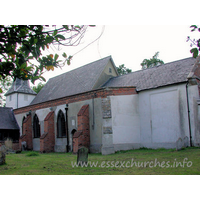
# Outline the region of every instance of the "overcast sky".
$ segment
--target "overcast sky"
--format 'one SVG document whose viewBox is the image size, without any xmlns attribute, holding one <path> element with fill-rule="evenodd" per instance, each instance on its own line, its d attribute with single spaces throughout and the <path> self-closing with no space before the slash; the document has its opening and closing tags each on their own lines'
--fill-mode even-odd
<svg viewBox="0 0 200 200">
<path fill-rule="evenodd" d="M 58 68 L 53 72 L 47 72 L 43 75 L 47 80 L 50 78 L 68 71 L 105 57 L 111 55 L 114 61 L 116 66 L 123 64 L 128 68 L 132 69 L 132 71 L 136 71 L 142 69 L 140 64 L 145 58 L 149 59 L 158 51 L 160 52 L 158 58 L 163 60 L 166 63 L 190 57 L 192 56 L 190 52 L 191 47 L 189 42 L 186 42 L 188 36 L 195 37 L 196 33 L 191 33 L 190 29 L 190 25 L 121 25 L 97 25 L 96 27 L 92 27 L 88 28 L 87 32 L 80 45 L 75 47 L 61 47 L 60 51 L 53 50 L 55 51 L 50 50 L 50 51 L 46 53 L 57 53 L 61 55 L 64 51 L 68 55 L 72 55 L 77 53 L 73 58 L 72 62 L 70 66 L 66 65 L 63 69 Z M 99 40 L 98 40 L 86 48 L 78 53 L 77 52 L 82 49 L 101 35 L 102 34 Z"/>
<path fill-rule="evenodd" d="M 188 35 L 192 35 L 189 28 L 190 25 L 199 23 L 199 0 L 182 1 L 178 0 L 170 0 L 166 1 L 154 0 L 142 0 L 138 1 L 132 0 L 115 1 L 111 0 L 94 1 L 90 0 L 80 1 L 53 1 L 55 2 L 37 0 L 33 2 L 29 2 L 22 0 L 17 1 L 1 1 L 1 11 L 0 15 L 2 20 L 9 19 L 9 22 L 3 20 L 2 24 L 117 24 L 114 26 L 106 26 L 103 34 L 99 41 L 94 43 L 84 50 L 74 56 L 71 66 L 65 66 L 62 70 L 58 68 L 53 72 L 46 72 L 44 75 L 46 79 L 76 68 L 104 57 L 111 55 L 117 67 L 122 64 L 134 71 L 141 69 L 140 63 L 146 58 L 150 58 L 158 51 L 160 52 L 159 56 L 165 63 L 185 58 L 190 57 L 190 45 L 186 41 Z M 171 186 L 166 199 L 171 197 L 175 191 L 183 188 L 186 181 L 193 183 L 196 179 L 191 180 L 191 177 L 184 177 L 184 182 L 180 176 L 179 179 L 174 177 L 154 177 L 143 179 L 147 177 L 134 177 L 134 182 L 132 177 L 126 176 L 125 180 L 123 176 L 117 177 L 113 182 L 109 176 L 103 177 L 91 176 L 87 176 L 86 183 L 90 184 L 90 190 L 95 191 L 102 187 L 102 181 L 104 181 L 104 189 L 116 192 L 110 192 L 110 197 L 114 198 L 121 196 L 128 199 L 132 194 L 132 188 L 136 188 L 134 195 L 140 198 L 142 193 L 143 197 L 149 198 L 156 186 L 161 193 L 165 193 L 165 189 Z M 66 177 L 62 176 L 56 177 L 41 177 L 41 181 L 38 182 L 40 177 L 34 180 L 34 175 L 30 182 L 35 184 L 36 180 L 40 188 L 51 190 L 50 199 L 61 198 L 66 195 L 72 197 L 78 188 L 73 186 L 78 182 L 85 181 L 85 177 L 82 179 L 78 176 L 67 177 L 67 184 L 63 185 L 62 191 L 59 184 L 52 184 L 52 181 L 57 183 L 65 181 Z M 87 33 L 80 46 L 72 48 L 63 49 L 60 54 L 64 51 L 68 54 L 72 55 L 97 38 L 101 33 L 103 26 L 100 25 L 95 28 L 90 28 Z M 194 197 L 198 190 L 198 184 L 191 184 L 187 188 L 193 193 L 178 192 L 177 197 Z M 20 177 L 20 184 L 18 176 L 16 177 L 19 187 L 23 186 L 25 191 L 30 188 L 30 184 L 22 184 L 25 182 L 30 181 L 30 177 Z M 13 180 L 13 176 L 1 177 L 3 185 L 8 185 Z M 3 187 L 5 196 L 10 192 L 10 187 Z M 20 188 L 15 187 L 13 194 L 16 194 Z M 155 194 L 153 199 L 160 199 L 160 196 Z M 139 186 L 146 185 L 147 192 L 144 194 L 144 187 Z M 103 198 L 105 193 L 104 191 L 98 198 Z M 37 199 L 37 192 L 31 196 Z M 69 188 L 70 192 L 66 193 L 65 187 Z M 161 25 L 154 26 L 150 24 L 163 24 Z M 119 24 L 125 24 L 128 26 L 120 26 Z M 170 26 L 174 23 L 179 25 Z M 89 195 L 84 195 L 87 199 Z M 141 24 L 149 24 L 147 26 Z M 82 192 L 86 188 L 82 188 Z"/>
</svg>

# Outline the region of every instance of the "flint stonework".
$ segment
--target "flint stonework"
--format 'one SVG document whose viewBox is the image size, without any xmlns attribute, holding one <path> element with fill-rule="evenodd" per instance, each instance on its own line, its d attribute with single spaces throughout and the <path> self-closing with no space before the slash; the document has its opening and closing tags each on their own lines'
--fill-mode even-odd
<svg viewBox="0 0 200 200">
<path fill-rule="evenodd" d="M 111 105 L 110 98 L 108 97 L 103 99 L 102 100 L 102 111 L 103 117 L 104 119 L 113 117 L 111 115 Z"/>
</svg>

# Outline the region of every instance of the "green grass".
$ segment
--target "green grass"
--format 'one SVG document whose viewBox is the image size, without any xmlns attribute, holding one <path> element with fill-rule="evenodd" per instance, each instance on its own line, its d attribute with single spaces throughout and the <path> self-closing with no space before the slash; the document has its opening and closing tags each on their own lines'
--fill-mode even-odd
<svg viewBox="0 0 200 200">
<path fill-rule="evenodd" d="M 41 154 L 37 152 L 23 152 L 20 154 L 10 154 L 6 155 L 6 164 L 0 166 L 0 175 L 63 175 L 72 174 L 77 175 L 81 174 L 108 175 L 112 174 L 115 175 L 196 175 L 200 174 L 200 148 L 186 148 L 179 151 L 172 149 L 155 149 L 157 150 L 143 148 L 143 149 L 134 150 L 126 151 L 121 151 L 111 155 L 89 154 L 88 161 L 97 164 L 97 167 L 72 167 L 72 162 L 76 164 L 77 156 L 71 153 L 51 153 Z M 184 166 L 176 166 L 179 161 L 183 165 L 184 158 L 186 162 Z M 134 163 L 141 166 L 135 166 L 135 164 L 131 166 L 131 162 Z"/>
</svg>

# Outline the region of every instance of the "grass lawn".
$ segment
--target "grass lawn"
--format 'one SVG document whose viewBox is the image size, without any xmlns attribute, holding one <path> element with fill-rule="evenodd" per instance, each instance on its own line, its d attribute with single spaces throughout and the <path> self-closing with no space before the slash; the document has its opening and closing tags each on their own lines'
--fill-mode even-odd
<svg viewBox="0 0 200 200">
<path fill-rule="evenodd" d="M 88 167 L 73 167 L 72 163 L 76 164 L 77 155 L 70 153 L 50 153 L 42 154 L 35 152 L 23 152 L 20 154 L 6 154 L 6 164 L 0 166 L 0 175 L 93 175 L 112 175 L 110 174 L 117 175 L 196 175 L 200 174 L 200 148 L 188 148 L 178 151 L 171 149 L 159 149 L 155 150 L 151 149 L 144 149 L 125 151 L 121 151 L 111 155 L 89 154 L 88 159 Z"/>
</svg>

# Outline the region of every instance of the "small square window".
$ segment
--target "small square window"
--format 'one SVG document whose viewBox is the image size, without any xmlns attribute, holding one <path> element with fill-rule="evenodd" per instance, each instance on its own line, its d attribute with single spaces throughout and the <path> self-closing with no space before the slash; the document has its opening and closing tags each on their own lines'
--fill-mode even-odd
<svg viewBox="0 0 200 200">
<path fill-rule="evenodd" d="M 109 73 L 112 73 L 112 69 L 110 67 L 109 69 Z"/>
<path fill-rule="evenodd" d="M 9 101 L 12 101 L 12 96 L 9 96 Z"/>
</svg>

